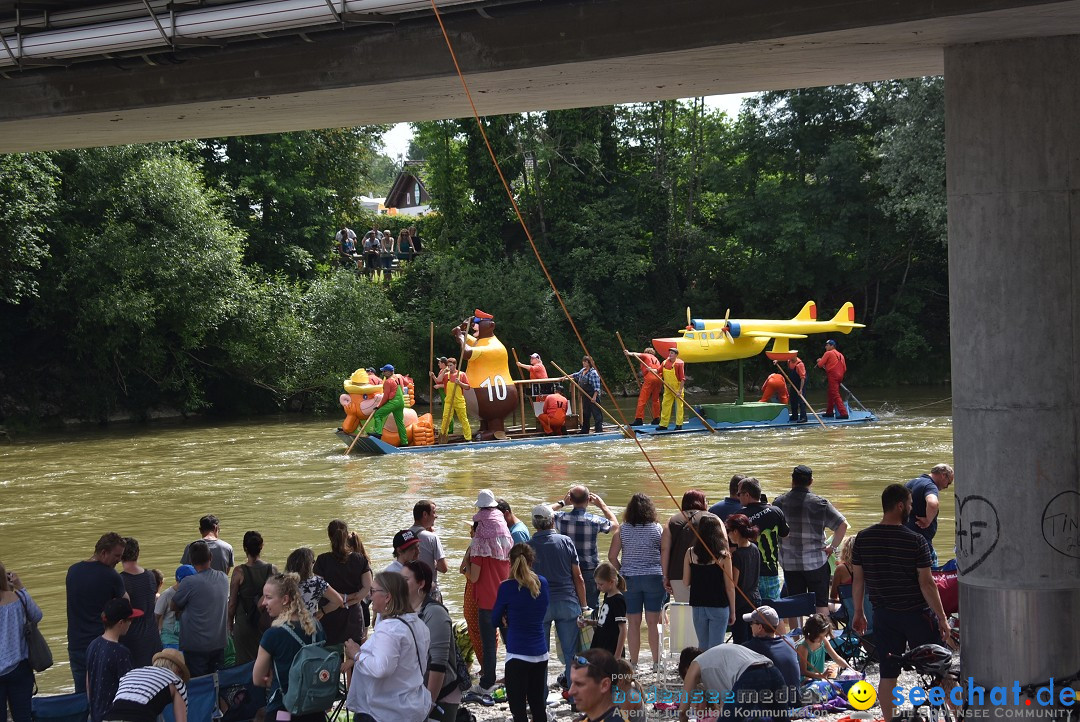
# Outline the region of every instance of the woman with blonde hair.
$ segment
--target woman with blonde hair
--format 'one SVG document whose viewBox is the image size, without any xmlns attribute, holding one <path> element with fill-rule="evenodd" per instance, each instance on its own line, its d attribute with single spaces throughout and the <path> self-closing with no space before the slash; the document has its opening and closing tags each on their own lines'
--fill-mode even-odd
<svg viewBox="0 0 1080 722">
<path fill-rule="evenodd" d="M 9 704 L 14 722 L 30 722 L 32 699 L 34 691 L 34 674 L 29 661 L 29 650 L 23 630 L 27 620 L 38 622 L 42 619 L 42 611 L 30 596 L 16 573 L 10 572 L 0 562 L 0 651 L 0 699 L 6 698 L 8 704 L 0 703 L 0 711 L 6 721 L 6 709 Z"/>
<path fill-rule="evenodd" d="M 535 551 L 527 543 L 517 543 L 510 550 L 510 577 L 500 584 L 492 614 L 492 624 L 497 625 L 505 624 L 505 638 L 506 656 L 504 671 L 507 700 L 515 722 L 526 722 L 529 718 L 526 707 L 531 710 L 533 722 L 546 722 L 546 710 L 548 653 L 544 622 L 549 602 L 548 581 L 531 570 L 535 559 Z"/>
<path fill-rule="evenodd" d="M 165 649 L 153 655 L 151 665 L 135 668 L 121 678 L 118 689 L 111 706 L 104 716 L 105 722 L 155 722 L 169 704 L 173 705 L 174 722 L 186 722 L 188 701 L 187 686 L 190 676 L 183 653 L 175 649 Z"/>
<path fill-rule="evenodd" d="M 294 658 L 303 645 L 326 640 L 320 623 L 313 618 L 303 601 L 299 586 L 299 576 L 293 573 L 272 575 L 264 585 L 263 602 L 267 612 L 273 619 L 272 625 L 262 636 L 252 674 L 254 685 L 270 688 L 266 710 L 269 721 L 275 719 L 278 712 L 285 712 L 284 695 L 288 691 L 289 673 Z M 322 711 L 292 716 L 293 722 L 321 722 L 325 716 Z"/>
<path fill-rule="evenodd" d="M 346 658 L 353 661 L 353 681 L 349 688 L 346 706 L 353 712 L 355 722 L 425 722 L 432 708 L 432 697 L 425 684 L 425 668 L 429 653 L 430 635 L 427 627 L 412 608 L 408 586 L 403 576 L 395 572 L 383 572 L 375 575 L 371 591 L 373 610 L 381 617 L 374 630 L 362 647 L 350 639 L 345 644 Z"/>
</svg>

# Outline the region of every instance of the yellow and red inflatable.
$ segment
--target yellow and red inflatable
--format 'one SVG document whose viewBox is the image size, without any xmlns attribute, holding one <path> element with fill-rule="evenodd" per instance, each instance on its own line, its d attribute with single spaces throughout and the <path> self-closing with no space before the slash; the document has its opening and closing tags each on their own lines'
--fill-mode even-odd
<svg viewBox="0 0 1080 722">
<path fill-rule="evenodd" d="M 381 400 L 382 384 L 370 384 L 366 369 L 357 369 L 350 378 L 344 381 L 343 387 L 346 392 L 338 398 L 346 414 L 346 418 L 342 424 L 342 430 L 348 433 L 355 433 L 374 412 Z M 434 443 L 435 437 L 431 415 L 427 413 L 420 417 L 412 407 L 415 405 L 415 385 L 410 376 L 404 376 L 406 383 L 406 407 L 404 411 L 404 420 L 409 444 L 429 445 Z M 400 446 L 400 433 L 392 416 L 387 418 L 381 437 L 381 441 L 394 446 Z"/>
</svg>

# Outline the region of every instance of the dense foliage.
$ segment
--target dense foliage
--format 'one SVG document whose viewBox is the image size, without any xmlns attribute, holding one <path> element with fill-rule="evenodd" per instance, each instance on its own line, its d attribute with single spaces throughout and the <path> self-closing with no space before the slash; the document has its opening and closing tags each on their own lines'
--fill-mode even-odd
<svg viewBox="0 0 1080 722">
<path fill-rule="evenodd" d="M 0 157 L 0 418 L 47 419 L 58 416 L 100 419 L 172 409 L 229 413 L 332 406 L 343 378 L 360 365 L 395 363 L 421 378 L 426 374 L 430 321 L 437 325 L 436 353 L 452 353 L 448 328 L 477 306 L 495 314 L 504 343 L 571 367 L 582 353 L 528 242 L 473 120 L 417 122 L 410 157 L 426 161 L 422 171 L 437 211 L 418 222 L 425 252 L 388 283 L 364 278 L 335 262 L 332 233 L 344 221 L 361 233 L 375 224 L 397 232 L 410 218 L 365 216 L 357 196 L 388 188 L 387 159 L 377 152 L 379 127 Z M 841 340 L 854 382 L 939 382 L 948 377 L 947 258 L 945 223 L 943 97 L 940 78 L 760 94 L 745 102 L 737 119 L 709 110 L 700 99 L 484 118 L 484 131 L 550 273 L 603 373 L 616 384 L 630 375 L 613 336 L 617 329 L 633 347 L 682 327 L 687 304 L 700 316 L 790 317 L 810 298 L 825 317 L 849 299 L 868 328 Z M 695 385 L 714 386 L 734 369 L 692 367 Z M 755 359 L 749 375 L 760 378 L 767 364 Z M 820 338 L 801 343 L 813 355 Z"/>
</svg>

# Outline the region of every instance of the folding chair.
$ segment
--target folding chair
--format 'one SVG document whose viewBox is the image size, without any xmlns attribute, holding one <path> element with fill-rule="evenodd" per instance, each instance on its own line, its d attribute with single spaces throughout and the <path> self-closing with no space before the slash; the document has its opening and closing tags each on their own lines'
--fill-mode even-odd
<svg viewBox="0 0 1080 722">
<path fill-rule="evenodd" d="M 74 693 L 65 695 L 47 696 L 35 696 L 32 700 L 32 719 L 36 722 L 86 722 L 89 712 L 88 699 L 86 693 Z"/>
<path fill-rule="evenodd" d="M 661 667 L 656 684 L 665 684 L 673 679 L 677 680 L 677 671 L 678 659 L 684 647 L 697 646 L 698 642 L 693 622 L 692 610 L 688 603 L 671 601 L 662 607 L 661 624 Z M 677 684 L 681 689 L 681 681 Z"/>
<path fill-rule="evenodd" d="M 852 585 L 846 584 L 838 587 L 840 608 L 830 614 L 831 620 L 841 628 L 839 635 L 834 638 L 832 642 L 834 649 L 857 670 L 862 671 L 872 662 L 876 661 L 872 636 L 873 622 L 873 608 L 868 596 L 864 594 L 864 615 L 867 621 L 866 633 L 860 635 L 850 626 L 854 616 L 854 606 L 852 594 Z"/>
</svg>

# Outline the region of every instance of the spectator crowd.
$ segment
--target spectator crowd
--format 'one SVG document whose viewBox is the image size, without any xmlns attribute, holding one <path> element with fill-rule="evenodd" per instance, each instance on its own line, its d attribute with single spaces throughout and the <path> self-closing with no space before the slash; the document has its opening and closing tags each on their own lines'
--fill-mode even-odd
<svg viewBox="0 0 1080 722">
<path fill-rule="evenodd" d="M 683 650 L 677 667 L 685 693 L 680 714 L 685 720 L 695 705 L 731 716 L 739 706 L 702 692 L 777 691 L 836 676 L 848 663 L 832 648 L 830 615 L 841 586 L 851 584 L 852 628 L 862 633 L 871 604 L 881 672 L 879 698 L 885 720 L 892 718 L 891 692 L 899 672 L 887 654 L 949 638 L 949 624 L 931 574 L 940 491 L 953 482 L 953 468 L 941 463 L 919 478 L 882 490 L 882 521 L 852 536 L 846 518 L 830 501 L 812 491 L 813 471 L 803 464 L 793 468 L 790 487 L 768 502 L 756 477 L 735 475 L 727 497 L 710 506 L 702 491 L 685 491 L 679 512 L 661 522 L 653 499 L 634 493 L 618 516 L 596 492 L 575 484 L 556 502 L 534 506 L 524 521 L 489 488 L 478 491 L 467 552 L 454 570 L 465 577 L 464 620 L 479 669 L 475 684 L 438 582 L 451 568 L 436 527 L 438 503 L 422 499 L 414 504 L 412 525 L 393 534 L 393 562 L 377 572 L 360 536 L 339 519 L 327 524 L 328 552 L 302 547 L 289 554 L 282 570 L 262 558 L 263 537 L 257 530 L 244 533 L 241 560 L 219 535 L 219 519 L 208 514 L 199 521 L 199 537 L 184 548 L 168 588 L 159 572 L 139 566 L 140 542 L 111 532 L 101 536 L 90 559 L 74 563 L 67 572 L 67 651 L 76 692 L 87 694 L 90 721 L 153 719 L 172 704 L 177 722 L 185 722 L 188 680 L 233 665 L 253 663 L 252 683 L 268 689 L 267 718 L 314 722 L 324 717 L 320 689 L 293 672 L 296 665 L 323 664 L 336 692 L 339 669 L 348 681 L 346 705 L 357 722 L 456 720 L 462 704 L 492 705 L 505 699 L 515 722 L 547 720 L 549 662 L 566 699 L 589 721 L 644 718 L 643 696 L 628 694 L 640 669 L 661 670 L 661 611 L 668 601 L 688 604 L 698 645 Z M 18 576 L 0 566 L 0 707 L 10 709 L 14 722 L 29 722 L 33 679 L 23 627 L 43 614 Z M 813 614 L 782 620 L 772 603 L 801 594 L 813 594 Z M 802 640 L 794 644 L 783 632 L 802 627 Z M 782 718 L 790 711 L 776 708 L 767 713 Z M 611 537 L 605 555 L 600 536 Z M 554 628 L 558 654 L 550 646 Z"/>
</svg>

